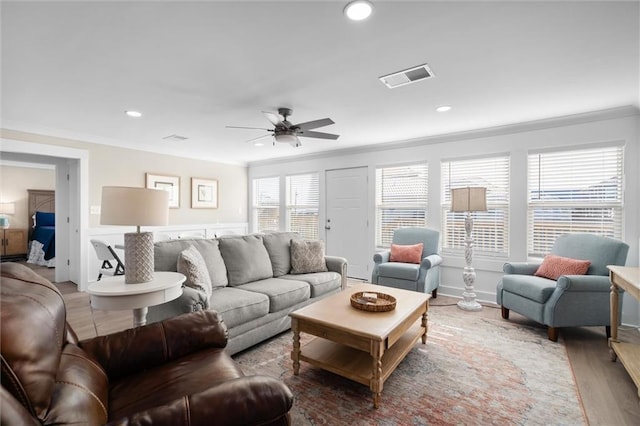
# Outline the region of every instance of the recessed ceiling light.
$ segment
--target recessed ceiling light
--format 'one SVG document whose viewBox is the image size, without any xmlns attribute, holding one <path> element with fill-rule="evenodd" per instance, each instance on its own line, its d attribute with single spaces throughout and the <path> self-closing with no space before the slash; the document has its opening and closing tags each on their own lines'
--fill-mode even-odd
<svg viewBox="0 0 640 426">
<path fill-rule="evenodd" d="M 254 145 L 255 146 L 259 147 L 264 146 L 264 143 L 262 142 L 255 142 Z"/>
<path fill-rule="evenodd" d="M 137 111 L 133 111 L 129 110 L 124 112 L 126 113 L 125 114 L 130 117 L 136 118 L 140 118 L 142 115 L 143 114 Z"/>
<path fill-rule="evenodd" d="M 451 106 L 447 105 L 443 105 L 436 108 L 437 113 L 438 112 L 446 112 L 451 110 L 452 108 Z"/>
<path fill-rule="evenodd" d="M 352 20 L 357 21 L 363 20 L 367 18 L 372 14 L 373 10 L 373 6 L 371 2 L 366 0 L 358 0 L 350 2 L 346 5 L 344 9 L 344 13 L 348 18 Z"/>
</svg>

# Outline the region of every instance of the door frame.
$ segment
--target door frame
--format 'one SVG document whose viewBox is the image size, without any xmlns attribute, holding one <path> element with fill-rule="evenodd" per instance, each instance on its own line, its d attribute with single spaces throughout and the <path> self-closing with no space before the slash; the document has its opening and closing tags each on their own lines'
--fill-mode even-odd
<svg viewBox="0 0 640 426">
<path fill-rule="evenodd" d="M 88 261 L 87 250 L 82 250 L 88 234 L 88 223 L 89 183 L 88 162 L 89 156 L 87 150 L 66 147 L 57 145 L 43 144 L 0 138 L 0 153 L 4 159 L 29 163 L 53 164 L 56 169 L 56 229 L 63 229 L 63 232 L 56 232 L 56 263 L 63 262 L 62 267 L 56 267 L 55 281 L 73 281 L 81 292 L 88 287 L 87 272 Z"/>
</svg>

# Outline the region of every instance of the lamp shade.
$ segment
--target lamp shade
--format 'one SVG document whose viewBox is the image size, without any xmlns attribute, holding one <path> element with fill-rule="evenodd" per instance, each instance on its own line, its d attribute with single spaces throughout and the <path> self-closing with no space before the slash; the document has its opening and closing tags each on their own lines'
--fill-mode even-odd
<svg viewBox="0 0 640 426">
<path fill-rule="evenodd" d="M 451 196 L 452 202 L 451 211 L 456 212 L 485 211 L 487 210 L 486 201 L 486 188 L 482 187 L 465 187 L 461 188 L 451 188 Z"/>
<path fill-rule="evenodd" d="M 160 226 L 168 225 L 169 207 L 169 193 L 163 190 L 144 188 L 109 186 L 105 186 L 102 190 L 101 213 L 100 223 L 104 225 Z"/>
<path fill-rule="evenodd" d="M 11 215 L 15 214 L 15 203 L 13 202 L 7 202 L 3 203 L 0 203 L 0 214 L 11 214 Z"/>
</svg>

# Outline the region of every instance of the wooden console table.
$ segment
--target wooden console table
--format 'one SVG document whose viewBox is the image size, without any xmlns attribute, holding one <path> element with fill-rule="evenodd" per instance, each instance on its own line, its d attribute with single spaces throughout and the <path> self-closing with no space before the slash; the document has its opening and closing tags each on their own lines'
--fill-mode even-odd
<svg viewBox="0 0 640 426">
<path fill-rule="evenodd" d="M 610 301 L 611 327 L 611 336 L 609 340 L 610 354 L 611 360 L 615 362 L 618 356 L 622 364 L 634 382 L 636 387 L 640 389 L 640 345 L 628 343 L 620 342 L 618 338 L 619 299 L 618 292 L 618 287 L 627 292 L 637 300 L 640 300 L 640 267 L 607 266 L 610 271 L 611 291 Z"/>
</svg>

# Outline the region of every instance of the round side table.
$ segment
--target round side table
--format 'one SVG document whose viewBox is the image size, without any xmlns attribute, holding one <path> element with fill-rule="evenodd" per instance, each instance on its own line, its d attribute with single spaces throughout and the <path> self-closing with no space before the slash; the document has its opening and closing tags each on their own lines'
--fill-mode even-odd
<svg viewBox="0 0 640 426">
<path fill-rule="evenodd" d="M 182 293 L 182 284 L 186 279 L 185 275 L 175 272 L 154 272 L 154 280 L 144 283 L 126 284 L 124 275 L 109 277 L 104 277 L 99 281 L 88 286 L 92 308 L 106 310 L 133 310 L 133 323 L 134 327 L 145 325 L 148 307 L 158 305 L 178 298 Z"/>
</svg>

